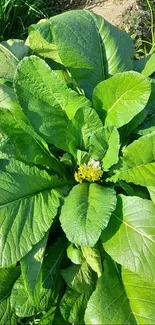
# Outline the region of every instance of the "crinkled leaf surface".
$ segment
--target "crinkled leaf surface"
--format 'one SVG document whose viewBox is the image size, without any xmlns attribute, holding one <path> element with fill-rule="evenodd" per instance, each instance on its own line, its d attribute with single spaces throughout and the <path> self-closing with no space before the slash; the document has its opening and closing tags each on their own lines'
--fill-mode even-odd
<svg viewBox="0 0 155 325">
<path fill-rule="evenodd" d="M 60 305 L 60 309 L 61 313 L 65 320 L 70 322 L 71 323 L 75 323 L 80 322 L 78 323 L 83 324 L 84 315 L 88 300 L 89 300 L 90 294 L 91 293 L 80 293 L 76 291 L 71 289 L 68 287 L 61 301 Z"/>
<path fill-rule="evenodd" d="M 92 270 L 89 266 L 85 260 L 81 265 L 74 265 L 74 264 L 65 269 L 61 271 L 61 273 L 65 281 L 70 288 L 80 293 L 88 293 L 93 290 L 92 289 L 94 283 L 94 279 Z"/>
<path fill-rule="evenodd" d="M 35 130 L 40 133 L 47 142 L 54 144 L 62 149 L 66 149 L 66 145 L 65 141 L 66 137 L 66 130 L 69 119 L 73 117 L 77 109 L 84 106 L 89 106 L 90 102 L 83 96 L 68 88 L 65 82 L 59 78 L 55 71 L 51 70 L 49 66 L 41 59 L 35 56 L 31 56 L 31 57 L 23 59 L 18 66 L 14 83 L 17 96 L 24 112 L 31 122 Z"/>
<path fill-rule="evenodd" d="M 92 184 L 84 183 L 75 186 L 71 191 L 66 199 L 61 211 L 60 220 L 63 229 L 68 239 L 72 242 L 80 245 L 93 247 L 99 239 L 101 232 L 107 225 L 109 221 L 111 215 L 115 208 L 116 202 L 116 195 L 114 189 L 110 188 L 105 188 L 97 184 Z"/>
<path fill-rule="evenodd" d="M 117 171 L 116 169 L 116 173 L 113 178 L 111 179 L 115 181 L 119 179 L 124 180 L 129 183 L 131 182 L 138 185 L 145 186 L 154 186 L 155 182 L 155 131 L 147 135 L 141 137 L 137 140 L 132 143 L 124 149 L 121 167 Z"/>
<path fill-rule="evenodd" d="M 6 47 L 1 44 L 0 45 L 0 78 L 3 78 L 7 80 L 12 81 L 14 77 L 15 72 L 19 61 L 18 60 Z"/>
<path fill-rule="evenodd" d="M 57 159 L 51 154 L 47 148 L 47 146 L 43 140 L 33 129 L 30 125 L 28 125 L 19 119 L 17 115 L 13 112 L 5 109 L 0 109 L 0 132 L 7 137 L 5 137 L 5 141 L 0 143 L 0 149 L 3 153 L 7 154 L 8 157 L 17 159 L 27 163 L 43 165 L 46 165 L 53 169 L 60 174 L 64 173 L 63 167 Z"/>
<path fill-rule="evenodd" d="M 105 250 L 115 261 L 123 266 L 127 269 L 140 275 L 150 281 L 154 281 L 155 277 L 155 221 L 155 205 L 149 200 L 144 199 L 137 197 L 120 195 L 118 198 L 118 201 L 116 209 L 111 218 L 107 228 L 102 233 L 101 237 L 103 244 Z"/>
<path fill-rule="evenodd" d="M 151 91 L 151 86 L 149 80 L 148 80 L 140 74 L 132 71 L 120 73 L 102 82 L 97 85 L 93 92 L 93 104 L 95 108 L 99 114 L 105 121 L 105 125 L 113 125 L 119 128 L 127 123 L 134 118 L 134 116 L 141 112 L 144 108 L 148 101 Z"/>
<path fill-rule="evenodd" d="M 131 308 L 137 322 L 137 324 L 146 325 L 146 324 L 150 324 L 154 325 L 155 323 L 155 311 L 154 307 L 155 301 L 155 283 L 147 281 L 143 278 L 136 274 L 128 270 L 124 269 L 122 269 L 122 278 L 128 298 L 129 299 Z"/>
<path fill-rule="evenodd" d="M 58 62 L 63 64 L 70 72 L 81 88 L 83 88 L 88 96 L 90 96 L 94 88 L 98 83 L 116 72 L 120 72 L 132 69 L 133 67 L 133 55 L 134 57 L 133 43 L 130 37 L 124 32 L 119 30 L 100 17 L 86 10 L 77 10 L 75 11 L 67 12 L 58 16 L 52 17 L 48 21 L 41 25 L 33 25 L 30 29 L 30 47 L 40 55 L 52 58 Z"/>
<path fill-rule="evenodd" d="M 136 322 L 132 314 L 128 299 L 119 274 L 114 264 L 110 261 L 105 261 L 104 266 L 104 272 L 98 280 L 96 288 L 89 300 L 86 310 L 85 315 L 85 324 L 102 325 L 112 324 L 114 325 L 131 324 L 135 325 Z"/>
<path fill-rule="evenodd" d="M 15 313 L 15 311 L 13 307 L 11 307 L 10 301 L 10 297 L 4 300 L 0 303 L 0 324 L 2 325 L 6 324 L 4 325 L 18 325 L 19 318 Z"/>
<path fill-rule="evenodd" d="M 1 190 L 0 195 L 0 235 L 1 239 L 0 254 L 0 265 L 3 267 L 8 266 L 15 263 L 28 253 L 35 244 L 41 240 L 50 227 L 57 212 L 57 209 L 59 205 L 59 196 L 55 188 L 61 186 L 61 181 L 55 176 L 50 176 L 44 171 L 39 170 L 35 167 L 30 167 L 20 162 L 12 160 L 10 164 L 4 160 L 1 164 L 0 181 L 0 186 Z"/>
<path fill-rule="evenodd" d="M 79 149 L 83 150 L 88 149 L 89 145 L 90 138 L 93 132 L 102 127 L 103 125 L 98 115 L 93 108 L 89 107 L 91 108 L 85 107 L 87 108 L 80 108 L 76 113 L 73 119 L 69 122 L 67 132 L 67 145 L 69 149 L 70 152 L 75 156 L 78 154 L 77 149 Z"/>
<path fill-rule="evenodd" d="M 95 160 L 99 160 L 102 161 L 102 167 L 104 170 L 108 170 L 112 165 L 117 163 L 118 161 L 119 147 L 120 149 L 119 138 L 119 134 L 117 130 L 114 126 L 106 126 L 100 129 L 99 129 L 93 133 L 90 139 L 90 143 L 89 150 L 91 157 L 95 159 Z"/>
<path fill-rule="evenodd" d="M 18 280 L 16 282 L 12 290 L 10 299 L 12 308 L 14 308 L 16 315 L 18 315 L 20 317 L 29 317 L 37 314 L 38 310 L 38 308 L 36 307 L 34 302 L 30 297 L 25 289 L 24 282 L 22 276 L 20 276 Z"/>
<path fill-rule="evenodd" d="M 42 280 L 42 274 L 41 270 L 46 246 L 49 233 L 50 232 L 47 232 L 41 241 L 40 241 L 34 246 L 33 247 L 30 252 L 23 257 L 20 262 L 23 279 L 25 287 L 26 290 L 28 294 L 32 299 L 36 305 L 39 304 L 40 300 L 40 295 Z"/>
<path fill-rule="evenodd" d="M 54 44 L 54 40 L 53 35 L 51 29 L 51 25 L 50 20 L 46 20 L 46 21 L 40 24 L 34 24 L 29 27 L 29 35 L 27 41 L 30 47 L 37 55 L 42 56 L 45 58 L 48 58 L 54 60 L 56 63 L 61 64 L 62 64 L 61 60 L 58 53 L 56 44 Z"/>
</svg>

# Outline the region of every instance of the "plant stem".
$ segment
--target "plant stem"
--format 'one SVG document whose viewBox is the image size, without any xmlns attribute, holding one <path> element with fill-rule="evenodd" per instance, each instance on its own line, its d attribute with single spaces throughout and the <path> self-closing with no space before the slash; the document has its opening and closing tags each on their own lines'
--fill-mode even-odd
<svg viewBox="0 0 155 325">
<path fill-rule="evenodd" d="M 151 31 L 152 45 L 150 52 L 151 53 L 154 48 L 155 43 L 154 34 L 154 20 L 153 13 L 150 2 L 149 0 L 146 0 L 148 6 L 150 11 L 151 25 Z"/>
</svg>

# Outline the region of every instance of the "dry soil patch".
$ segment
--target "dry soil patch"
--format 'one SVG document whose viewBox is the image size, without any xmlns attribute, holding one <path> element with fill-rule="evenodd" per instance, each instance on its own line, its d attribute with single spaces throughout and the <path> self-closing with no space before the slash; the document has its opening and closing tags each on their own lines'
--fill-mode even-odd
<svg viewBox="0 0 155 325">
<path fill-rule="evenodd" d="M 133 5 L 135 4 L 136 0 L 108 0 L 104 2 L 102 6 L 97 6 L 92 9 L 95 13 L 102 16 L 111 23 L 116 26 L 121 25 L 122 15 L 125 11 Z"/>
</svg>

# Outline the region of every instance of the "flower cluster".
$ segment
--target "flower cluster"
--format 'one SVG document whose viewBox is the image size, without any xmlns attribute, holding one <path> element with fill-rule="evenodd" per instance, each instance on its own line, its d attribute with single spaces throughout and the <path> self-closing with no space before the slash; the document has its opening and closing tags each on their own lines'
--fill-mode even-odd
<svg viewBox="0 0 155 325">
<path fill-rule="evenodd" d="M 85 180 L 86 180 L 90 182 L 94 182 L 100 180 L 101 176 L 102 178 L 103 171 L 101 169 L 100 162 L 93 159 L 92 159 L 87 163 L 89 164 L 82 164 L 78 167 L 78 171 L 74 173 L 75 180 L 80 183 L 84 182 L 82 181 Z"/>
</svg>

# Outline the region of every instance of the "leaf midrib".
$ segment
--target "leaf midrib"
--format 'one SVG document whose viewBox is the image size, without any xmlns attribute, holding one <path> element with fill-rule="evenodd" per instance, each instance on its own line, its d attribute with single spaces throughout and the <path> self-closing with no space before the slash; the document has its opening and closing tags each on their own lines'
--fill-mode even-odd
<svg viewBox="0 0 155 325">
<path fill-rule="evenodd" d="M 55 262 L 52 267 L 47 273 L 46 277 L 44 278 L 43 285 L 45 283 L 49 276 L 50 275 L 52 274 L 53 270 L 54 270 L 61 259 L 63 252 L 64 254 L 65 249 L 64 246 L 61 250 L 61 251 L 58 257 L 55 261 Z"/>
<path fill-rule="evenodd" d="M 56 192 L 55 188 L 56 188 L 66 185 L 63 183 L 60 185 L 58 185 L 53 187 L 49 187 L 45 189 L 38 191 L 34 193 L 31 193 L 25 196 L 23 196 L 18 199 L 14 200 L 2 205 L 0 205 L 0 209 L 12 204 L 17 203 L 15 202 L 19 202 L 26 199 L 37 195 L 42 193 L 46 191 L 50 191 L 52 190 Z"/>
<path fill-rule="evenodd" d="M 152 161 L 145 163 L 137 165 L 134 166 L 127 169 L 122 169 L 124 168 L 120 169 L 120 173 L 129 172 L 131 170 L 133 170 L 137 168 L 145 167 L 150 164 L 154 164 L 155 164 L 155 160 L 153 161 Z M 155 165 L 152 165 L 154 166 L 155 166 Z"/>
<path fill-rule="evenodd" d="M 109 114 L 109 112 L 111 112 L 114 107 L 115 109 L 115 107 L 119 101 L 121 101 L 124 96 L 130 92 L 136 87 L 137 87 L 137 85 L 136 83 L 136 85 L 135 85 L 131 88 L 122 94 L 110 108 L 111 109 L 107 110 L 107 114 Z M 138 83 L 138 87 L 140 85 L 142 85 L 140 84 L 144 82 L 144 80 L 140 80 L 142 81 L 139 83 Z M 133 99 L 127 99 L 131 101 L 132 100 L 133 102 Z"/>
<path fill-rule="evenodd" d="M 135 228 L 134 227 L 123 220 L 123 221 L 115 214 L 113 214 L 118 220 L 122 222 L 125 226 L 130 228 L 135 232 L 136 232 L 143 237 L 147 238 L 148 239 L 153 243 L 155 244 L 155 241 L 148 235 L 142 232 L 141 232 Z"/>
</svg>

